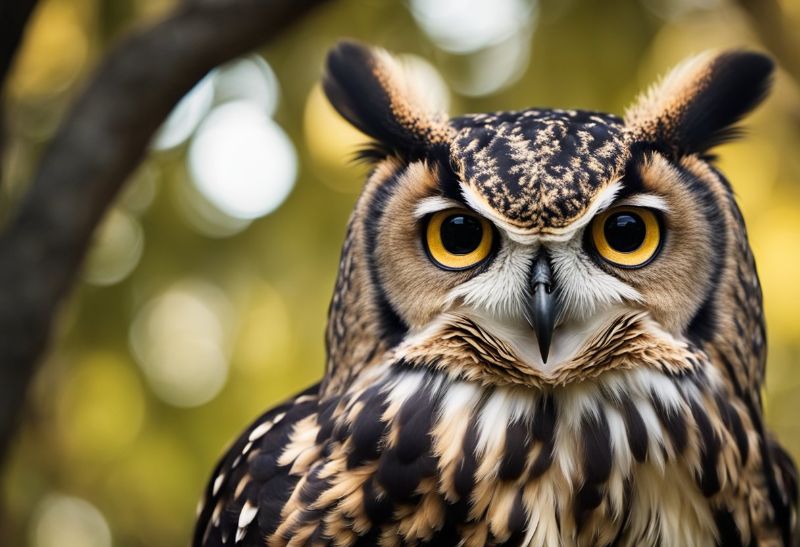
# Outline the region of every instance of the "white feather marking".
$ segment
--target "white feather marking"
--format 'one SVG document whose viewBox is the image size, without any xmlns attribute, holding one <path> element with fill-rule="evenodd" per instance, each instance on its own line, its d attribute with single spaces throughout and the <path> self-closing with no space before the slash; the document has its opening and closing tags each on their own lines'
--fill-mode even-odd
<svg viewBox="0 0 800 547">
<path fill-rule="evenodd" d="M 477 446 L 479 452 L 485 452 L 497 447 L 505 438 L 505 433 L 509 425 L 514 422 L 523 419 L 532 415 L 532 409 L 536 400 L 528 391 L 510 388 L 501 388 L 494 391 L 481 410 L 478 417 L 479 423 L 479 435 Z"/>
<path fill-rule="evenodd" d="M 255 428 L 251 432 L 247 439 L 251 442 L 253 442 L 260 438 L 267 433 L 271 429 L 273 425 L 273 421 L 267 421 L 260 424 Z"/>
<path fill-rule="evenodd" d="M 621 200 L 615 205 L 622 206 L 629 206 L 642 207 L 659 210 L 665 213 L 669 212 L 670 208 L 665 199 L 660 196 L 653 194 L 638 194 L 622 200 Z"/>
<path fill-rule="evenodd" d="M 212 495 L 215 496 L 217 495 L 220 489 L 225 477 L 224 473 L 219 475 L 214 479 L 212 490 Z"/>
<path fill-rule="evenodd" d="M 684 400 L 684 398 L 678 390 L 673 380 L 656 371 L 642 368 L 634 370 L 632 375 L 633 379 L 639 383 L 642 395 L 649 398 L 653 394 L 657 395 L 659 400 L 663 403 L 668 411 L 679 412 Z"/>
<path fill-rule="evenodd" d="M 411 371 L 401 375 L 390 387 L 387 397 L 394 405 L 402 405 L 409 398 L 420 389 L 424 375 L 423 371 Z"/>
<path fill-rule="evenodd" d="M 214 527 L 218 527 L 220 523 L 220 518 L 222 510 L 222 502 L 218 502 L 215 506 L 211 518 L 211 522 Z"/>
<path fill-rule="evenodd" d="M 612 449 L 614 453 L 613 463 L 618 469 L 620 476 L 626 476 L 629 474 L 632 461 L 632 456 L 629 448 L 627 428 L 623 419 L 619 411 L 607 404 L 603 406 L 609 429 Z"/>
<path fill-rule="evenodd" d="M 413 214 L 414 218 L 419 219 L 436 212 L 452 208 L 464 208 L 463 204 L 455 200 L 438 196 L 432 196 L 420 200 L 416 206 Z"/>
<path fill-rule="evenodd" d="M 466 406 L 472 405 L 480 394 L 480 391 L 477 385 L 473 383 L 460 381 L 462 382 L 455 382 L 449 385 L 443 399 L 440 410 L 441 417 L 461 414 Z"/>
<path fill-rule="evenodd" d="M 238 529 L 246 529 L 254 519 L 259 509 L 255 506 L 249 501 L 246 501 L 240 512 L 238 522 Z"/>
<path fill-rule="evenodd" d="M 556 436 L 555 448 L 553 452 L 557 459 L 559 468 L 564 478 L 572 489 L 572 480 L 578 477 L 578 462 L 576 458 L 582 451 L 578 444 L 581 434 L 581 425 L 584 415 L 596 415 L 597 407 L 596 389 L 592 386 L 581 384 L 574 384 L 559 392 L 558 419 L 555 432 Z"/>
<path fill-rule="evenodd" d="M 479 423 L 479 435 L 476 448 L 479 454 L 486 452 L 495 447 L 504 440 L 505 436 L 506 427 L 502 427 L 509 423 L 510 412 L 510 408 L 506 399 L 505 390 L 498 390 L 492 394 L 481 410 L 478 417 Z"/>
</svg>

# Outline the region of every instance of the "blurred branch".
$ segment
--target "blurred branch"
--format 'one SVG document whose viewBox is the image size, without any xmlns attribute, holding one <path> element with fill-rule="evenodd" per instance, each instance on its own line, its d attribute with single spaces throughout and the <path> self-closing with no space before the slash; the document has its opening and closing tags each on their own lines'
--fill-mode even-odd
<svg viewBox="0 0 800 547">
<path fill-rule="evenodd" d="M 95 228 L 127 177 L 142 160 L 151 137 L 179 99 L 213 67 L 246 52 L 273 37 L 310 8 L 326 0 L 188 0 L 163 21 L 121 42 L 105 59 L 55 135 L 20 206 L 0 238 L 0 457 L 5 454 L 18 423 L 28 387 L 49 336 L 53 317 L 72 284 Z"/>
<path fill-rule="evenodd" d="M 15 0 L 0 3 L 0 88 L 6 80 L 11 68 L 31 14 L 37 4 L 37 0 Z M 2 159 L 2 153 L 5 148 L 5 112 L 4 105 L 0 103 L 0 159 Z M 0 93 L 0 101 L 2 101 L 2 93 Z"/>
<path fill-rule="evenodd" d="M 748 14 L 754 29 L 763 43 L 777 59 L 781 65 L 792 77 L 796 82 L 800 83 L 800 38 L 794 29 L 791 29 L 787 23 L 788 19 L 783 12 L 778 0 L 737 0 L 736 3 Z"/>
<path fill-rule="evenodd" d="M 0 83 L 5 81 L 27 25 L 28 20 L 38 0 L 13 0 L 0 4 Z"/>
</svg>

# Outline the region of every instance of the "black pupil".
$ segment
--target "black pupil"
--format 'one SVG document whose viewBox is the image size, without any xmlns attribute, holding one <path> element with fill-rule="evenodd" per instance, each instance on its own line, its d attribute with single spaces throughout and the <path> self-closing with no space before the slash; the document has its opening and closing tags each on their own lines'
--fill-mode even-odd
<svg viewBox="0 0 800 547">
<path fill-rule="evenodd" d="M 636 214 L 625 212 L 622 212 L 611 215 L 605 222 L 604 227 L 604 233 L 606 240 L 611 247 L 618 252 L 627 253 L 635 251 L 641 246 L 644 241 L 646 233 L 646 227 L 644 221 Z"/>
<path fill-rule="evenodd" d="M 459 255 L 464 255 L 473 252 L 480 244 L 483 237 L 483 228 L 481 222 L 477 219 L 471 216 L 465 215 L 453 215 L 443 221 L 440 231 L 442 244 L 449 253 Z"/>
</svg>

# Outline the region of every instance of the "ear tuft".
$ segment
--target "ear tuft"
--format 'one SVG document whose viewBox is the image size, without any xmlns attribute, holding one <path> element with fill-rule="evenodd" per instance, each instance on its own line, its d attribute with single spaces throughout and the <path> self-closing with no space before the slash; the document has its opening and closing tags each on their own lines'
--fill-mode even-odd
<svg viewBox="0 0 800 547">
<path fill-rule="evenodd" d="M 452 129 L 447 122 L 447 116 L 423 102 L 404 72 L 402 66 L 384 50 L 369 47 L 354 41 L 341 41 L 328 54 L 323 82 L 323 88 L 329 100 L 336 110 L 357 129 L 377 140 L 379 146 L 404 154 L 413 154 L 430 145 L 449 141 Z"/>
<path fill-rule="evenodd" d="M 764 99 L 770 87 L 774 66 L 770 58 L 760 53 L 741 51 L 728 51 L 716 54 L 708 52 L 689 59 L 675 68 L 658 84 L 642 95 L 626 113 L 625 120 L 637 140 L 644 141 L 672 151 L 675 155 L 704 154 L 713 147 L 735 138 L 740 133 L 734 125 Z"/>
</svg>

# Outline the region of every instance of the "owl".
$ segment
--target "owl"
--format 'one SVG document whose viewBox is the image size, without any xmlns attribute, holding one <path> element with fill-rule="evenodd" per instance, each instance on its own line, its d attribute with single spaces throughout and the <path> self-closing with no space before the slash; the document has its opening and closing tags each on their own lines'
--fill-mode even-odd
<svg viewBox="0 0 800 547">
<path fill-rule="evenodd" d="M 400 64 L 384 51 L 346 40 L 329 52 L 322 86 L 336 111 L 373 142 L 361 155 L 372 167 L 348 225 L 326 329 L 327 364 L 323 380 L 265 413 L 243 432 L 214 470 L 199 511 L 193 545 L 478 546 L 773 546 L 794 543 L 798 476 L 792 460 L 765 428 L 761 400 L 766 353 L 761 291 L 744 224 L 730 184 L 714 164 L 713 148 L 737 135 L 736 122 L 763 99 L 770 84 L 774 64 L 762 54 L 743 51 L 708 53 L 689 59 L 638 98 L 623 117 L 592 111 L 538 108 L 451 117 L 436 111 Z"/>
</svg>

